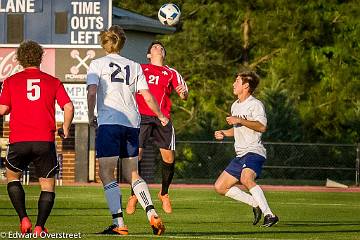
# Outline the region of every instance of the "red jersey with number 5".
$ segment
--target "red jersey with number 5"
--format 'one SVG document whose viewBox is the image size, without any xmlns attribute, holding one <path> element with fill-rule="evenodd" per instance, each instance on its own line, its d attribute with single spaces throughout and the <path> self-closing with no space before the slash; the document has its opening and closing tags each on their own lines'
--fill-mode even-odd
<svg viewBox="0 0 360 240">
<path fill-rule="evenodd" d="M 170 96 L 172 92 L 178 85 L 182 85 L 187 86 L 181 75 L 174 69 L 167 66 L 158 66 L 151 64 L 141 64 L 142 69 L 145 76 L 148 84 L 149 90 L 154 97 L 157 101 L 160 107 L 162 113 L 168 118 L 170 118 L 171 104 Z M 152 111 L 147 105 L 143 97 L 138 93 L 136 96 L 136 100 L 138 104 L 139 108 L 140 114 L 144 115 L 153 116 L 157 116 Z"/>
<path fill-rule="evenodd" d="M 61 108 L 67 103 L 71 101 L 60 80 L 39 70 L 38 68 L 27 68 L 23 71 L 15 74 L 4 80 L 0 98 L 0 104 L 8 106 L 10 110 L 10 132 L 9 139 L 10 143 L 29 141 L 46 141 L 53 142 L 55 138 L 56 125 L 55 120 L 55 103 L 57 102 Z"/>
</svg>

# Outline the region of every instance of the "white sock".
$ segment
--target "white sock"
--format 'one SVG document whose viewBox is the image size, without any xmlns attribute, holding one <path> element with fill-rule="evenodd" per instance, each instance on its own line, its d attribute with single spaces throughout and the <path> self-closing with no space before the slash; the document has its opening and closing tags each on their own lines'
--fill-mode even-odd
<svg viewBox="0 0 360 240">
<path fill-rule="evenodd" d="M 140 178 L 132 183 L 132 187 L 135 194 L 139 202 L 144 210 L 145 210 L 149 221 L 150 221 L 152 215 L 158 216 L 155 210 L 148 187 L 146 183 L 143 179 Z"/>
<path fill-rule="evenodd" d="M 104 189 L 107 201 L 108 207 L 113 217 L 113 224 L 115 224 L 121 227 L 125 226 L 124 225 L 124 222 L 122 213 L 121 202 L 121 193 L 118 185 L 116 181 L 108 183 L 104 187 Z"/>
<path fill-rule="evenodd" d="M 269 214 L 273 216 L 274 215 L 271 210 L 268 204 L 264 194 L 262 190 L 259 185 L 256 185 L 256 186 L 252 188 L 249 190 L 255 200 L 259 205 L 259 206 L 262 211 L 264 215 L 265 216 Z"/>
<path fill-rule="evenodd" d="M 237 187 L 233 186 L 225 193 L 225 196 L 233 199 L 247 204 L 251 206 L 252 207 L 257 207 L 258 205 L 258 204 L 253 197 L 253 196 L 243 191 Z"/>
</svg>

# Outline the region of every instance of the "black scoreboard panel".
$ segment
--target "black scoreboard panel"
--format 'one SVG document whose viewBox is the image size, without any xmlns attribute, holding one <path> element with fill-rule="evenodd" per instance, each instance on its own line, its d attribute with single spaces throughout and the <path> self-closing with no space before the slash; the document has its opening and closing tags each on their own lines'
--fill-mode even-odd
<svg viewBox="0 0 360 240">
<path fill-rule="evenodd" d="M 107 28 L 111 25 L 112 11 L 112 5 L 111 0 L 0 0 L 0 46 L 8 44 L 17 44 L 26 39 L 32 39 L 44 45 L 56 45 L 53 47 L 98 47 L 98 35 L 101 30 Z"/>
</svg>

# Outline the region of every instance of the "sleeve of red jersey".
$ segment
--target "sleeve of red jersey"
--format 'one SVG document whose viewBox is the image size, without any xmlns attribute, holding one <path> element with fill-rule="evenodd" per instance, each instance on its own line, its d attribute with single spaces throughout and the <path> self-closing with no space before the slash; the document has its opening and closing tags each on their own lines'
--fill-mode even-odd
<svg viewBox="0 0 360 240">
<path fill-rule="evenodd" d="M 173 75 L 172 80 L 172 85 L 175 90 L 176 88 L 176 87 L 180 85 L 184 85 L 186 87 L 186 91 L 188 91 L 188 88 L 186 83 L 183 78 L 178 71 L 177 71 L 173 68 L 168 68 L 172 71 Z"/>
<path fill-rule="evenodd" d="M 5 79 L 7 80 L 4 80 L 1 88 L 0 103 L 0 105 L 5 105 L 10 107 L 11 103 L 11 101 L 10 90 L 8 86 L 8 82 L 9 80 Z"/>
<path fill-rule="evenodd" d="M 70 102 L 71 102 L 71 100 L 66 91 L 63 85 L 59 79 L 59 85 L 57 89 L 56 96 L 56 98 L 57 102 L 61 109 L 63 109 L 64 105 Z"/>
</svg>

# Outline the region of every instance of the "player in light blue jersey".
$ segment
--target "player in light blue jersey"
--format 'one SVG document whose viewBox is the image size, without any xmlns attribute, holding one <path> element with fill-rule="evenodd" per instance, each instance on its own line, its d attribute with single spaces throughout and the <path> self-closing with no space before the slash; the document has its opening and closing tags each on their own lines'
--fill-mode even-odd
<svg viewBox="0 0 360 240">
<path fill-rule="evenodd" d="M 237 75 L 236 79 L 233 85 L 233 93 L 239 98 L 232 104 L 231 111 L 231 116 L 226 118 L 227 123 L 233 127 L 229 129 L 215 131 L 214 135 L 217 140 L 222 140 L 226 137 L 235 137 L 235 142 L 234 146 L 235 148 L 236 156 L 218 178 L 215 184 L 215 189 L 219 194 L 224 195 L 237 201 L 241 201 L 253 207 L 254 218 L 253 225 L 255 225 L 260 221 L 262 213 L 264 214 L 264 220 L 263 227 L 270 227 L 278 222 L 278 217 L 272 213 L 262 190 L 255 180 L 260 176 L 263 164 L 266 158 L 266 150 L 261 141 L 261 134 L 266 131 L 267 121 L 265 110 L 262 102 L 251 95 L 256 88 L 259 82 L 258 76 L 252 72 L 244 72 Z M 235 186 L 239 181 L 249 190 L 250 194 L 246 193 Z"/>
<path fill-rule="evenodd" d="M 102 232 L 102 234 L 111 234 L 128 235 L 128 229 L 124 222 L 121 201 L 121 193 L 118 184 L 114 175 L 114 171 L 120 157 L 122 175 L 131 185 L 141 205 L 146 212 L 149 221 L 155 235 L 161 235 L 165 229 L 164 225 L 156 212 L 146 183 L 137 173 L 139 145 L 140 116 L 135 98 L 135 93 L 140 92 L 148 105 L 156 115 L 164 126 L 170 121 L 162 114 L 156 101 L 150 93 L 148 87 L 145 77 L 139 64 L 119 55 L 120 51 L 123 47 L 126 39 L 125 33 L 121 27 L 115 25 L 105 31 L 101 31 L 100 40 L 101 45 L 106 52 L 106 56 L 93 60 L 90 65 L 87 75 L 88 105 L 88 113 L 90 125 L 94 126 L 98 126 L 96 138 L 96 156 L 99 161 L 99 175 L 104 187 L 106 197 L 109 209 L 112 215 L 113 224 Z M 95 104 L 96 102 L 98 117 L 94 115 Z"/>
</svg>

